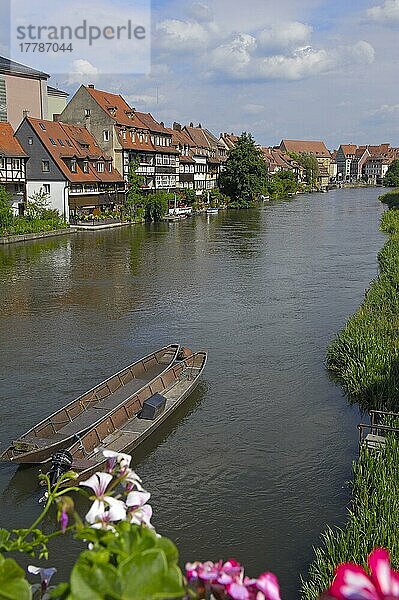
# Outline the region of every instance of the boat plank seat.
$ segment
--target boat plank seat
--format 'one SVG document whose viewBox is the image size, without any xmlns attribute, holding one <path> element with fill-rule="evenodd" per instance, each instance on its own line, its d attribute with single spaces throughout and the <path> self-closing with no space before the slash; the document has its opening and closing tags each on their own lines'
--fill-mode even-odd
<svg viewBox="0 0 399 600">
<path fill-rule="evenodd" d="M 42 448 L 53 445 L 54 443 L 66 440 L 71 436 L 58 433 L 54 433 L 51 438 L 45 438 L 36 436 L 28 437 L 24 438 L 20 440 L 14 440 L 13 443 L 14 447 L 20 443 L 22 444 L 26 444 L 34 446 L 38 448 Z"/>
<path fill-rule="evenodd" d="M 143 419 L 135 418 L 127 423 L 127 424 L 120 429 L 124 432 L 138 434 L 140 434 L 147 430 L 149 426 L 154 423 L 154 421 Z"/>
<path fill-rule="evenodd" d="M 70 436 L 85 431 L 89 428 L 101 418 L 101 413 L 95 408 L 90 408 L 82 413 L 71 422 L 66 425 L 60 429 L 61 434 L 66 434 Z"/>
<path fill-rule="evenodd" d="M 99 409 L 105 409 L 109 411 L 114 409 L 121 403 L 139 390 L 144 386 L 148 384 L 148 380 L 137 379 L 133 379 L 133 380 L 124 386 L 123 386 L 106 398 L 95 405 L 94 408 Z"/>
<path fill-rule="evenodd" d="M 96 463 L 95 461 L 88 459 L 80 459 L 74 458 L 71 469 L 72 470 L 76 469 L 77 471 L 81 471 L 94 467 Z"/>
<path fill-rule="evenodd" d="M 105 449 L 117 452 L 126 449 L 129 445 L 134 443 L 134 441 L 141 435 L 137 432 L 125 432 L 119 431 L 117 436 L 114 434 L 113 439 L 108 442 L 104 440 L 104 444 L 101 449 Z"/>
</svg>

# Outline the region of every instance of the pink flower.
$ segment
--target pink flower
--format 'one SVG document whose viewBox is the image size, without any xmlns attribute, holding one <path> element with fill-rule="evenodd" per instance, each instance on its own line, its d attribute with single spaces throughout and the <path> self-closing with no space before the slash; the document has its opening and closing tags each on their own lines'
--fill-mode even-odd
<svg viewBox="0 0 399 600">
<path fill-rule="evenodd" d="M 264 594 L 266 600 L 281 600 L 280 595 L 280 591 L 278 582 L 277 578 L 274 574 L 266 572 L 260 575 L 257 579 L 254 585 L 258 590 Z"/>
<path fill-rule="evenodd" d="M 391 568 L 389 552 L 385 549 L 379 548 L 375 548 L 368 557 L 368 564 L 371 575 L 369 575 L 362 566 L 351 563 L 345 563 L 337 567 L 335 577 L 329 591 L 330 597 L 340 600 L 392 600 L 399 599 L 399 573 Z"/>
<path fill-rule="evenodd" d="M 69 520 L 67 512 L 64 510 L 62 510 L 59 521 L 60 521 L 61 529 L 62 533 L 65 533 L 66 530 L 68 525 Z"/>
</svg>

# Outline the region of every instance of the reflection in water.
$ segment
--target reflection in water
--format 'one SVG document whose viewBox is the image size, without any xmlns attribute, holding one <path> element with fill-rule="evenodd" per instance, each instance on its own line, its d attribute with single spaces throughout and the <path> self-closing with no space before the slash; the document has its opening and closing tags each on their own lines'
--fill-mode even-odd
<svg viewBox="0 0 399 600">
<path fill-rule="evenodd" d="M 250 574 L 273 569 L 282 581 L 284 597 L 291 600 L 298 598 L 299 572 L 305 573 L 312 556 L 312 548 L 327 523 L 341 523 L 349 493 L 343 482 L 350 478 L 351 461 L 356 452 L 358 411 L 346 405 L 339 388 L 330 381 L 324 368 L 326 346 L 359 304 L 377 269 L 376 254 L 384 240 L 377 227 L 381 209 L 376 190 L 347 190 L 302 196 L 288 203 L 271 203 L 257 210 L 228 211 L 175 223 L 84 233 L 0 249 L 0 343 L 0 379 L 1 391 L 0 436 L 3 446 L 30 426 L 124 366 L 163 345 L 178 341 L 193 348 L 210 351 L 202 386 L 156 434 L 134 453 L 134 464 L 153 494 L 156 528 L 179 543 L 182 561 L 233 556 L 245 563 Z M 21 526 L 30 524 L 39 511 L 36 470 L 0 464 L 1 513 L 0 526 Z M 65 574 L 80 546 L 64 539 L 55 543 L 55 563 Z"/>
</svg>

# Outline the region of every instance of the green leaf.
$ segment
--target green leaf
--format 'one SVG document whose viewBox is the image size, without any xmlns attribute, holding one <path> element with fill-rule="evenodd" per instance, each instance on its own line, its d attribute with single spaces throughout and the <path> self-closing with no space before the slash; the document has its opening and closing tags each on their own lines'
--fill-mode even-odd
<svg viewBox="0 0 399 600">
<path fill-rule="evenodd" d="M 173 542 L 167 538 L 162 537 L 157 539 L 157 547 L 163 551 L 165 555 L 169 565 L 177 564 L 179 557 L 179 553 L 177 548 Z"/>
<path fill-rule="evenodd" d="M 94 565 L 80 557 L 73 569 L 71 575 L 71 590 L 74 600 L 103 600 L 105 597 L 118 598 L 117 591 L 118 583 L 116 569 L 110 564 Z"/>
<path fill-rule="evenodd" d="M 185 591 L 181 574 L 177 567 L 169 567 L 165 554 L 161 549 L 153 549 L 145 551 L 141 554 L 137 554 L 120 564 L 118 571 L 122 592 L 121 600 L 158 600 L 170 598 L 180 598 L 184 596 Z"/>
<path fill-rule="evenodd" d="M 0 549 L 5 551 L 9 550 L 10 546 L 9 537 L 10 539 L 10 532 L 5 529 L 0 529 Z"/>
<path fill-rule="evenodd" d="M 32 596 L 30 586 L 28 582 L 25 578 L 25 573 L 21 567 L 12 559 L 6 559 L 0 554 L 0 600 L 31 600 Z"/>
</svg>

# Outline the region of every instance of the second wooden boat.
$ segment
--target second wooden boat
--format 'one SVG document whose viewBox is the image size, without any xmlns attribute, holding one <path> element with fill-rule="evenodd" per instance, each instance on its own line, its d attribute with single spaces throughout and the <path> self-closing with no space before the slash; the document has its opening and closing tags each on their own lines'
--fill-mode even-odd
<svg viewBox="0 0 399 600">
<path fill-rule="evenodd" d="M 77 472 L 78 476 L 75 483 L 86 479 L 96 472 L 104 469 L 106 461 L 102 451 L 109 450 L 123 453 L 130 452 L 146 439 L 151 433 L 173 413 L 192 392 L 198 383 L 207 361 L 207 353 L 199 352 L 172 366 L 148 385 L 126 401 L 83 436 L 68 450 L 72 464 L 70 470 Z"/>
<path fill-rule="evenodd" d="M 177 344 L 172 344 L 148 355 L 113 375 L 39 423 L 15 440 L 0 456 L 0 460 L 21 463 L 39 463 L 46 462 L 57 450 L 69 447 L 87 431 L 93 427 L 105 416 L 112 411 L 171 366 L 176 361 L 181 347 Z"/>
</svg>

